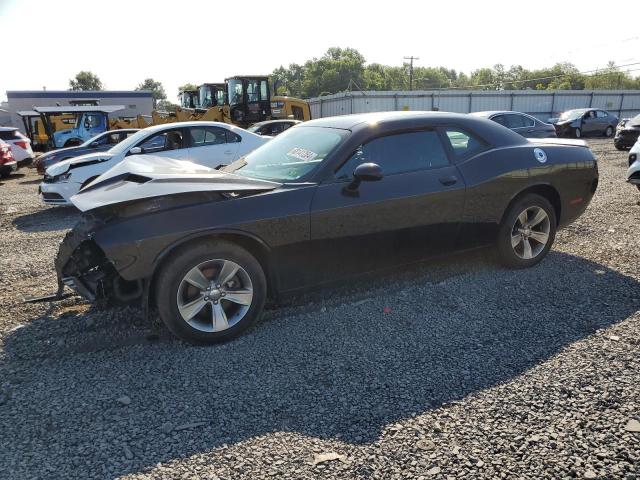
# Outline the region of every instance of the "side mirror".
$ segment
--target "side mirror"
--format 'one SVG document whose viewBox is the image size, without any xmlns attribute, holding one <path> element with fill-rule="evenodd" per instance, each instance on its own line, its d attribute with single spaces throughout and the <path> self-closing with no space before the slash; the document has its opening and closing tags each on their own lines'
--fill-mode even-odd
<svg viewBox="0 0 640 480">
<path fill-rule="evenodd" d="M 89 146 L 92 148 L 97 148 L 100 144 L 100 143 L 96 141 L 97 142 L 92 142 Z"/>
<path fill-rule="evenodd" d="M 363 163 L 356 167 L 353 174 L 353 180 L 344 189 L 345 194 L 353 196 L 357 196 L 359 187 L 361 182 L 380 181 L 383 177 L 382 167 L 375 163 Z"/>
<path fill-rule="evenodd" d="M 140 154 L 143 153 L 143 149 L 140 147 L 132 147 L 129 151 L 128 153 L 132 155 Z"/>
</svg>

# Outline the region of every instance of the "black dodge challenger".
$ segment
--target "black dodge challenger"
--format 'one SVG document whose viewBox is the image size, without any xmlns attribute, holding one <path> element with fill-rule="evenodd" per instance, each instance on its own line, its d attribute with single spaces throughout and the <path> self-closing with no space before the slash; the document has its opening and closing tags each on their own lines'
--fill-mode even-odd
<svg viewBox="0 0 640 480">
<path fill-rule="evenodd" d="M 598 174 L 595 157 L 582 141 L 550 139 L 531 141 L 492 121 L 468 115 L 439 112 L 390 112 L 319 119 L 299 124 L 243 158 L 217 171 L 184 161 L 133 155 L 83 189 L 72 201 L 86 213 L 61 244 L 56 261 L 60 292 L 66 284 L 90 300 L 141 301 L 145 309 L 154 305 L 169 329 L 183 340 L 203 344 L 226 340 L 238 335 L 258 317 L 268 296 L 273 298 L 330 281 L 451 252 L 494 244 L 502 263 L 511 268 L 531 267 L 543 259 L 551 247 L 557 230 L 582 215 L 597 188 Z"/>
</svg>

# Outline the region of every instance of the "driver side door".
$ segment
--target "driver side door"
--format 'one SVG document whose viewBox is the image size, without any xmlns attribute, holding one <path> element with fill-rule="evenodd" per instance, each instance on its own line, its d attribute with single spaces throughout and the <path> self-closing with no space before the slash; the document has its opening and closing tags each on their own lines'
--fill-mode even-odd
<svg viewBox="0 0 640 480">
<path fill-rule="evenodd" d="M 465 186 L 456 166 L 451 163 L 438 130 L 430 129 L 423 131 L 403 132 L 376 138 L 362 145 L 335 173 L 334 178 L 318 186 L 312 202 L 310 218 L 312 270 L 319 281 L 328 281 L 353 274 L 361 273 L 442 253 L 453 248 L 464 208 Z M 381 166 L 384 177 L 379 181 L 361 183 L 355 195 L 344 191 L 351 181 L 355 166 L 371 161 Z"/>
</svg>

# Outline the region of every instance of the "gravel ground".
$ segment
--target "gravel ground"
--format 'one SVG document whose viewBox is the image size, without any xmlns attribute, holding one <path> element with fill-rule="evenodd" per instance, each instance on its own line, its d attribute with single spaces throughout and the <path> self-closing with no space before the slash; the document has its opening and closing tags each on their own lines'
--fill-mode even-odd
<svg viewBox="0 0 640 480">
<path fill-rule="evenodd" d="M 611 141 L 593 139 L 590 143 L 600 162 L 600 187 L 586 214 L 558 235 L 554 249 L 543 263 L 527 271 L 509 271 L 496 266 L 486 250 L 389 273 L 356 285 L 317 292 L 266 312 L 261 322 L 235 342 L 209 348 L 194 348 L 173 339 L 160 324 L 143 322 L 136 308 L 98 310 L 76 297 L 54 304 L 23 305 L 21 296 L 49 293 L 56 289 L 52 261 L 59 241 L 78 216 L 73 210 L 42 207 L 36 194 L 37 177 L 31 170 L 0 183 L 0 477 L 16 479 L 47 478 L 201 478 L 205 479 L 258 478 L 640 478 L 640 250 L 639 246 L 640 194 L 623 181 L 627 154 L 614 150 Z"/>
</svg>

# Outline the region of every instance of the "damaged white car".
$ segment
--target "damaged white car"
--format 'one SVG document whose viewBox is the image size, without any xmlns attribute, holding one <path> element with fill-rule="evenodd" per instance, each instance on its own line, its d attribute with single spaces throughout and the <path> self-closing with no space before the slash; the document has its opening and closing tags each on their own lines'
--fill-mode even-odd
<svg viewBox="0 0 640 480">
<path fill-rule="evenodd" d="M 51 205 L 71 205 L 70 198 L 98 177 L 109 170 L 128 156 L 139 154 L 151 154 L 156 157 L 170 157 L 174 159 L 188 160 L 210 168 L 214 168 L 229 164 L 270 140 L 270 137 L 261 136 L 235 126 L 218 122 L 195 121 L 191 122 L 170 123 L 151 127 L 139 131 L 107 151 L 84 155 L 60 162 L 48 168 L 39 190 L 45 203 Z"/>
</svg>

